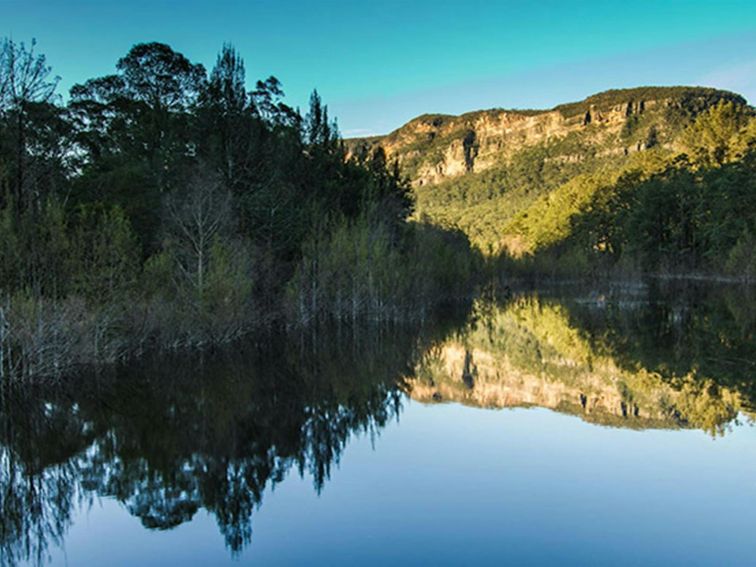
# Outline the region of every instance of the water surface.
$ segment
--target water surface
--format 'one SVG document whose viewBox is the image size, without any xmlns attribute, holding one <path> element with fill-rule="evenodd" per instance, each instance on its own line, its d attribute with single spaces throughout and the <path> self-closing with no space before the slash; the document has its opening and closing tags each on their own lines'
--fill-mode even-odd
<svg viewBox="0 0 756 567">
<path fill-rule="evenodd" d="M 756 433 L 751 424 L 756 406 L 756 300 L 746 289 L 699 285 L 612 286 L 599 290 L 563 288 L 476 300 L 467 313 L 417 326 L 376 330 L 331 328 L 313 334 L 282 337 L 203 357 L 174 354 L 54 385 L 4 388 L 0 437 L 1 559 L 4 564 L 134 565 L 185 564 L 513 564 L 749 565 L 756 556 Z"/>
</svg>

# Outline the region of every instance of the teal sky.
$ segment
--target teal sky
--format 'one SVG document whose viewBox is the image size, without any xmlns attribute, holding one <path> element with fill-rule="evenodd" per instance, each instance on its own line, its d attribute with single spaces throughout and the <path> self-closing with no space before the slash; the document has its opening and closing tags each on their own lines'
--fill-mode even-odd
<svg viewBox="0 0 756 567">
<path fill-rule="evenodd" d="M 756 1 L 686 1 L 480 2 L 475 0 L 435 1 L 327 1 L 263 0 L 240 2 L 159 1 L 70 1 L 0 0 L 0 34 L 24 42 L 34 37 L 61 80 L 62 95 L 76 82 L 112 72 L 116 61 L 137 41 L 162 41 L 210 69 L 223 42 L 232 42 L 246 59 L 249 83 L 274 73 L 283 83 L 290 104 L 304 106 L 313 87 L 320 91 L 346 136 L 388 132 L 412 117 L 425 112 L 459 113 L 487 107 L 546 107 L 581 98 L 604 89 L 649 84 L 693 84 L 725 88 L 742 93 L 752 104 L 756 97 Z"/>
</svg>

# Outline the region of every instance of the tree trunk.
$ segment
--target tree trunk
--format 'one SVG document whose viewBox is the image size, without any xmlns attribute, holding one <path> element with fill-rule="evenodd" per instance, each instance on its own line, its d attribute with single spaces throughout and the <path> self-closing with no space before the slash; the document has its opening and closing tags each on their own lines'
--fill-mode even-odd
<svg viewBox="0 0 756 567">
<path fill-rule="evenodd" d="M 16 181 L 16 189 L 15 194 L 17 211 L 19 215 L 23 210 L 23 187 L 25 174 L 24 165 L 25 144 L 24 125 L 24 106 L 22 103 L 18 109 L 17 124 L 17 139 L 16 158 L 17 162 Z"/>
</svg>

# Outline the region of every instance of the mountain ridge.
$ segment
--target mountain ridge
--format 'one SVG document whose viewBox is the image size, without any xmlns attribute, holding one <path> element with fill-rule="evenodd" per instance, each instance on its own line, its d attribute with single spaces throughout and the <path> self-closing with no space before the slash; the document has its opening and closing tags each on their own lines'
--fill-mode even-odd
<svg viewBox="0 0 756 567">
<path fill-rule="evenodd" d="M 563 139 L 572 134 L 586 138 L 609 154 L 627 154 L 646 149 L 650 127 L 655 127 L 658 144 L 669 144 L 682 126 L 707 109 L 722 101 L 732 102 L 740 106 L 748 106 L 745 98 L 734 92 L 706 87 L 675 86 L 671 87 L 644 86 L 625 89 L 612 89 L 593 94 L 580 101 L 563 103 L 548 109 L 511 109 L 495 108 L 471 111 L 458 115 L 427 113 L 414 118 L 386 135 L 346 140 L 349 153 L 374 149 L 380 146 L 391 160 L 396 160 L 415 187 L 434 184 L 469 173 L 482 172 L 512 157 L 516 152 L 526 148 Z M 572 154 L 566 153 L 564 159 L 576 159 Z"/>
<path fill-rule="evenodd" d="M 504 259 L 505 271 L 525 269 L 536 272 L 560 270 L 573 275 L 611 266 L 636 274 L 649 270 L 732 272 L 740 277 L 751 277 L 749 253 L 756 227 L 748 207 L 729 210 L 737 202 L 745 205 L 756 179 L 752 170 L 756 153 L 756 111 L 738 93 L 703 87 L 639 87 L 631 89 L 614 89 L 540 111 L 495 109 L 469 112 L 458 116 L 425 113 L 385 136 L 346 142 L 349 154 L 362 160 L 381 152 L 408 179 L 415 197 L 415 220 L 461 231 L 485 257 Z"/>
</svg>

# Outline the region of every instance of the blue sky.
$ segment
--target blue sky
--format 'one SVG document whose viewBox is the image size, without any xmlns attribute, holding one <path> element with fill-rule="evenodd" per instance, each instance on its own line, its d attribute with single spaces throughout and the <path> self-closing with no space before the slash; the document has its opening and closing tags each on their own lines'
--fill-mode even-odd
<svg viewBox="0 0 756 567">
<path fill-rule="evenodd" d="M 210 69 L 223 42 L 232 42 L 245 57 L 249 82 L 274 74 L 282 81 L 290 104 L 305 106 L 310 91 L 317 87 L 347 136 L 388 132 L 416 115 L 427 112 L 458 113 L 488 107 L 542 108 L 581 98 L 601 90 L 645 84 L 695 84 L 737 90 L 752 102 L 756 101 L 756 1 L 658 1 L 504 2 L 467 0 L 443 1 L 326 1 L 262 0 L 215 2 L 153 0 L 149 2 L 0 0 L 0 34 L 24 42 L 34 37 L 61 79 L 61 92 L 88 78 L 113 72 L 115 62 L 137 41 L 163 41 Z"/>
</svg>

